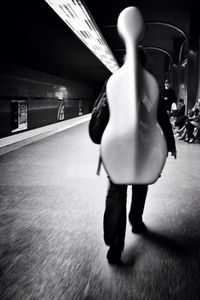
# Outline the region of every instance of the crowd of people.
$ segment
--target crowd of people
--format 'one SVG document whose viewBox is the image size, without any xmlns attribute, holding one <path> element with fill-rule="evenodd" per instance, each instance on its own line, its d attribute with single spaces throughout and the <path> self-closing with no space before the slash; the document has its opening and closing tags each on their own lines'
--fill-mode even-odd
<svg viewBox="0 0 200 300">
<path fill-rule="evenodd" d="M 161 92 L 160 97 L 161 101 L 164 102 L 167 112 L 168 113 L 173 130 L 175 138 L 179 140 L 183 140 L 188 143 L 193 143 L 196 141 L 200 142 L 200 96 L 197 100 L 195 104 L 192 109 L 186 110 L 186 106 L 183 98 L 177 101 L 176 95 L 170 84 L 169 80 L 166 80 L 164 84 L 164 88 Z"/>
<path fill-rule="evenodd" d="M 180 140 L 184 140 L 184 141 L 189 143 L 193 143 L 196 141 L 200 141 L 200 99 L 199 97 L 192 109 L 188 110 L 188 112 L 186 112 L 184 100 L 183 99 L 179 99 L 177 109 L 173 111 L 171 111 L 171 115 L 170 118 L 173 128 L 175 137 Z"/>
</svg>

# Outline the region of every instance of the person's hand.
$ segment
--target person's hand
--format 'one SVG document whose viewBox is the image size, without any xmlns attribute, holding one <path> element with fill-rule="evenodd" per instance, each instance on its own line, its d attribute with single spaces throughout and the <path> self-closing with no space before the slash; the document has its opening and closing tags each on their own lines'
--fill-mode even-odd
<svg viewBox="0 0 200 300">
<path fill-rule="evenodd" d="M 171 156 L 174 156 L 174 159 L 178 158 L 177 157 L 177 151 L 176 150 L 172 150 L 171 152 Z"/>
</svg>

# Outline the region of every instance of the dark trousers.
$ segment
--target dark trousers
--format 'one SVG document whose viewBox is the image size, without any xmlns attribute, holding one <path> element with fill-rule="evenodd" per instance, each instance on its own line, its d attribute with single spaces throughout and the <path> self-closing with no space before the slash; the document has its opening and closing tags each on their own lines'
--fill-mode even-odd
<svg viewBox="0 0 200 300">
<path fill-rule="evenodd" d="M 187 134 L 189 139 L 194 138 L 193 132 L 195 127 L 192 123 L 188 122 L 185 124 L 185 126 L 187 130 Z"/>
<path fill-rule="evenodd" d="M 127 185 L 116 185 L 110 181 L 110 182 L 106 199 L 106 206 L 104 216 L 104 240 L 106 245 L 111 246 L 117 246 L 122 249 L 124 248 L 124 244 L 126 227 L 126 213 L 127 191 Z M 147 185 L 132 185 L 132 200 L 129 215 L 130 224 L 134 224 L 141 221 L 145 203 L 148 187 Z"/>
</svg>

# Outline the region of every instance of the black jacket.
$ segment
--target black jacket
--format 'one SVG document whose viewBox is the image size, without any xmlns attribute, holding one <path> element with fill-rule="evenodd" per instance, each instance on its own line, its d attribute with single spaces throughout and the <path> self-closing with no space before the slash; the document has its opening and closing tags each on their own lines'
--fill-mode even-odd
<svg viewBox="0 0 200 300">
<path fill-rule="evenodd" d="M 89 123 L 89 134 L 91 138 L 94 143 L 99 144 L 101 143 L 101 138 L 108 122 L 109 120 L 109 109 L 107 101 L 105 101 L 106 94 L 105 93 L 105 89 L 103 88 L 98 98 L 95 103 L 91 119 Z M 166 139 L 168 151 L 169 152 L 176 150 L 175 140 L 174 137 L 171 124 L 164 104 L 160 99 L 158 105 L 157 116 L 158 122 L 162 129 Z M 104 98 L 101 102 L 101 97 Z"/>
</svg>

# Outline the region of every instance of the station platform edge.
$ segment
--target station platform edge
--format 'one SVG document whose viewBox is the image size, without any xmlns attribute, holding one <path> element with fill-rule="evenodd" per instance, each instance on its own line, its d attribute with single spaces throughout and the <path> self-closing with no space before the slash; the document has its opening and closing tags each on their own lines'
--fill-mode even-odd
<svg viewBox="0 0 200 300">
<path fill-rule="evenodd" d="M 38 128 L 18 133 L 11 136 L 5 137 L 0 139 L 0 155 L 2 155 L 6 153 L 19 148 L 23 146 L 44 138 L 75 126 L 85 122 L 89 121 L 91 114 L 87 114 L 81 116 L 52 124 Z"/>
</svg>

